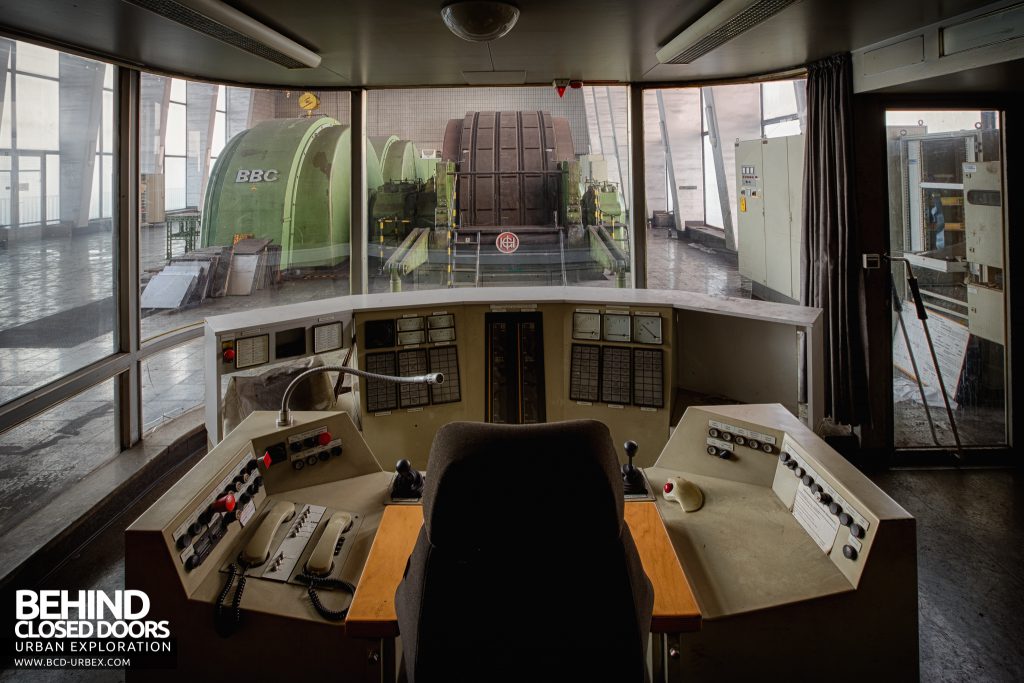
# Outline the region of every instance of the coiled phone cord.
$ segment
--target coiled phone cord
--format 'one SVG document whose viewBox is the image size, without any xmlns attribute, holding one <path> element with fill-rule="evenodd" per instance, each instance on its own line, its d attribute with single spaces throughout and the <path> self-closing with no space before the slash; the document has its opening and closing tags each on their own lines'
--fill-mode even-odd
<svg viewBox="0 0 1024 683">
<path fill-rule="evenodd" d="M 347 615 L 349 607 L 339 610 L 331 610 L 323 604 L 316 588 L 343 589 L 354 595 L 355 589 L 353 585 L 342 580 L 317 577 L 307 573 L 303 573 L 298 577 L 300 581 L 308 584 L 307 591 L 312 604 L 320 616 L 329 621 L 342 621 Z"/>
<path fill-rule="evenodd" d="M 228 576 L 217 601 L 214 618 L 215 630 L 223 637 L 229 636 L 236 631 L 241 621 L 240 601 L 245 587 L 247 578 L 244 572 L 248 565 L 239 559 L 240 567 L 233 562 L 228 569 Z M 224 615 L 224 603 L 229 593 L 235 578 L 240 574 L 238 584 L 232 601 L 233 619 Z"/>
</svg>

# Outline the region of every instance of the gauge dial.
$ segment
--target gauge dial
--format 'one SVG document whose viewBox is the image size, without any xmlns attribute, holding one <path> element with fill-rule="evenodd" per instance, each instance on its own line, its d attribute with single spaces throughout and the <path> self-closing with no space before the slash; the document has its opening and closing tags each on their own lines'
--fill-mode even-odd
<svg viewBox="0 0 1024 683">
<path fill-rule="evenodd" d="M 307 111 L 315 110 L 320 103 L 319 99 L 313 92 L 305 92 L 298 98 L 298 103 L 301 108 Z"/>
<path fill-rule="evenodd" d="M 397 320 L 397 328 L 399 332 L 402 332 L 414 330 L 422 330 L 424 326 L 423 317 L 410 317 L 408 318 L 401 318 Z"/>
<path fill-rule="evenodd" d="M 573 338 L 577 339 L 592 340 L 599 340 L 601 335 L 601 317 L 600 313 L 592 312 L 575 312 L 573 320 Z"/>
<path fill-rule="evenodd" d="M 398 333 L 398 345 L 404 345 L 419 344 L 424 342 L 425 338 L 424 330 L 415 330 L 411 331 Z"/>
<path fill-rule="evenodd" d="M 661 316 L 644 316 L 638 315 L 634 317 L 634 341 L 638 343 L 651 344 L 663 344 L 662 329 L 662 320 Z"/>
<path fill-rule="evenodd" d="M 604 316 L 604 338 L 606 341 L 623 342 L 631 342 L 631 316 L 628 314 L 614 314 L 606 313 Z"/>
<path fill-rule="evenodd" d="M 447 328 L 433 328 L 428 330 L 428 340 L 431 342 L 438 342 L 453 341 L 455 338 L 455 330 L 452 326 Z"/>
</svg>

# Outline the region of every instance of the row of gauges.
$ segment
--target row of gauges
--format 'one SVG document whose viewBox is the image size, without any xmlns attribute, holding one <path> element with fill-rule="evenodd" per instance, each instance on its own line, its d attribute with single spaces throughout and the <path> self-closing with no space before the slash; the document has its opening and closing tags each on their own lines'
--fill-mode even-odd
<svg viewBox="0 0 1024 683">
<path fill-rule="evenodd" d="M 663 343 L 662 318 L 659 313 L 620 313 L 577 310 L 574 314 L 572 335 L 574 339 L 585 340 L 601 340 L 613 342 L 630 342 L 659 345 Z"/>
<path fill-rule="evenodd" d="M 433 315 L 423 316 L 411 315 L 396 319 L 372 320 L 365 322 L 365 345 L 368 350 L 420 344 L 427 342 L 435 343 L 455 341 L 454 314 L 438 313 Z"/>
</svg>

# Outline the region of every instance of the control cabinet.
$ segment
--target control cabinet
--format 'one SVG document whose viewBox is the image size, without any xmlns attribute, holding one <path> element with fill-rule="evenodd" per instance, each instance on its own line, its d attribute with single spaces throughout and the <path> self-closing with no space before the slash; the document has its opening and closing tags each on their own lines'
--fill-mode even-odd
<svg viewBox="0 0 1024 683">
<path fill-rule="evenodd" d="M 751 279 L 755 295 L 763 299 L 793 302 L 800 300 L 800 272 L 802 233 L 802 199 L 804 140 L 802 135 L 736 142 L 736 164 L 738 195 L 737 220 L 739 236 L 738 253 L 740 273 Z"/>
</svg>

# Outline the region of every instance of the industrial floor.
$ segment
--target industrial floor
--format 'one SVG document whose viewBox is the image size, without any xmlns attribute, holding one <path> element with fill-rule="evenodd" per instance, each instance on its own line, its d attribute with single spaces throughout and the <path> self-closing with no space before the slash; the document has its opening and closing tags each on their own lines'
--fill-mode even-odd
<svg viewBox="0 0 1024 683">
<path fill-rule="evenodd" d="M 920 645 L 921 680 L 930 682 L 955 681 L 1024 681 L 1024 577 L 1019 569 L 1024 565 L 1024 476 L 1011 470 L 894 470 L 873 477 L 877 484 L 918 518 Z M 158 491 L 139 501 L 85 548 L 43 580 L 42 588 L 67 589 L 114 589 L 123 587 L 124 562 L 123 529 L 158 496 Z M 123 681 L 121 671 L 61 672 L 7 670 L 0 673 L 0 682 Z"/>
</svg>

